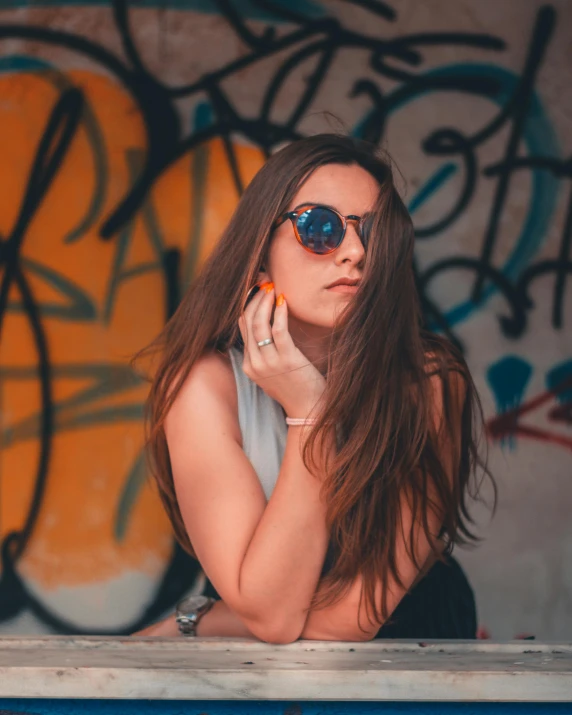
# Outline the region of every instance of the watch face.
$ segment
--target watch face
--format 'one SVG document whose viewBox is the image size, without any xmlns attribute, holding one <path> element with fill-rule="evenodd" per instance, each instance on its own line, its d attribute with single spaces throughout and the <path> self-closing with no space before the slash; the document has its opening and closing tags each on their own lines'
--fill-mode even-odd
<svg viewBox="0 0 572 715">
<path fill-rule="evenodd" d="M 194 595 L 185 599 L 179 606 L 179 611 L 199 611 L 206 606 L 209 602 L 209 598 L 205 596 L 201 595 Z"/>
</svg>

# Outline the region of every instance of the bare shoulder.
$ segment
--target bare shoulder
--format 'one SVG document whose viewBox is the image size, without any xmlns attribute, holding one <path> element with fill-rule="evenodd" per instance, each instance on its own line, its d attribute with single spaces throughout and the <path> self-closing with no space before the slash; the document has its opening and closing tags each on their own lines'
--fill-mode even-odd
<svg viewBox="0 0 572 715">
<path fill-rule="evenodd" d="M 213 350 L 206 353 L 196 361 L 180 388 L 176 399 L 166 419 L 165 426 L 167 431 L 173 431 L 173 423 L 184 421 L 187 425 L 201 422 L 206 425 L 213 420 L 241 445 L 242 441 L 238 416 L 238 400 L 234 373 L 228 354 Z"/>
<path fill-rule="evenodd" d="M 237 398 L 235 380 L 230 358 L 228 354 L 213 350 L 205 353 L 202 357 L 197 360 L 185 381 L 183 389 L 193 389 L 198 383 L 230 404 L 237 404 Z"/>
</svg>

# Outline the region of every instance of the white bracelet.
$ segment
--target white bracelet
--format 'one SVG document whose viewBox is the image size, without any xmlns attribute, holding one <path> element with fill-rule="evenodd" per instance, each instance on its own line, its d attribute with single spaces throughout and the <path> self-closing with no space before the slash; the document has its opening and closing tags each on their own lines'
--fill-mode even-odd
<svg viewBox="0 0 572 715">
<path fill-rule="evenodd" d="M 292 418 L 286 417 L 286 424 L 292 426 L 304 425 L 308 425 L 315 424 L 317 420 L 308 418 L 309 419 L 301 418 Z"/>
</svg>

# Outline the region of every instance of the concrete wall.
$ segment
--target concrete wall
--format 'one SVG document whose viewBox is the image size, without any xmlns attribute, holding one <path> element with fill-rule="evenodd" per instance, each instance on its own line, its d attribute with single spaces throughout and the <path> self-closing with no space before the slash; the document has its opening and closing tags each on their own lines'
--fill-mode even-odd
<svg viewBox="0 0 572 715">
<path fill-rule="evenodd" d="M 477 593 L 480 623 L 497 639 L 527 632 L 546 639 L 572 637 L 572 412 L 572 290 L 570 285 L 572 98 L 570 83 L 572 5 L 564 0 L 548 3 L 531 0 L 402 0 L 395 3 L 303 0 L 274 1 L 271 16 L 254 1 L 234 1 L 237 17 L 221 15 L 214 0 L 149 0 L 129 8 L 103 0 L 88 2 L 3 0 L 0 12 L 0 232 L 2 238 L 0 386 L 0 537 L 2 541 L 0 633 L 117 633 L 134 631 L 146 618 L 160 615 L 184 590 L 202 588 L 201 573 L 173 544 L 170 527 L 146 475 L 141 453 L 141 414 L 145 388 L 127 367 L 127 357 L 156 334 L 226 224 L 243 186 L 264 161 L 264 152 L 296 136 L 339 128 L 377 140 L 390 151 L 404 175 L 403 189 L 418 230 L 417 266 L 428 320 L 462 344 L 485 406 L 492 468 L 500 487 L 500 507 L 492 523 L 484 510 L 475 511 L 485 542 L 475 552 L 458 552 Z"/>
</svg>

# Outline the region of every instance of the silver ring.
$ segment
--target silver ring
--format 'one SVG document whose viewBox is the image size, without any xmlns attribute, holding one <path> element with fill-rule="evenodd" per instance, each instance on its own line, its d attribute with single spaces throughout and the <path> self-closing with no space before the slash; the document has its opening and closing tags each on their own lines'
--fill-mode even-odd
<svg viewBox="0 0 572 715">
<path fill-rule="evenodd" d="M 256 343 L 260 347 L 268 345 L 273 343 L 274 342 L 272 338 L 268 338 L 266 339 Z"/>
</svg>

